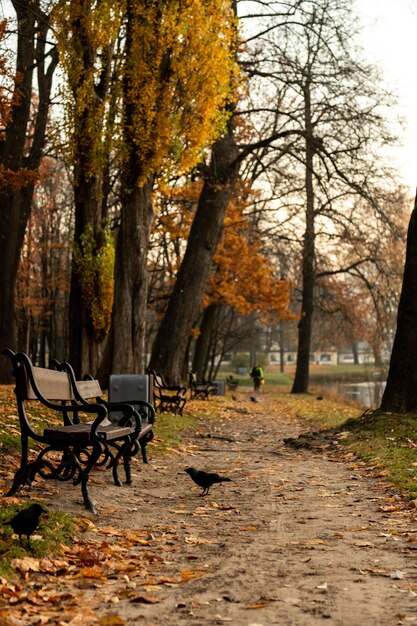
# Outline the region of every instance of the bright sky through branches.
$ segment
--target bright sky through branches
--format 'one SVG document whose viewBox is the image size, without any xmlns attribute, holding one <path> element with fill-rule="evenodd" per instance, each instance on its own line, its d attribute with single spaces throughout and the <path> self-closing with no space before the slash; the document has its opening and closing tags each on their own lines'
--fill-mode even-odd
<svg viewBox="0 0 417 626">
<path fill-rule="evenodd" d="M 417 77 L 416 73 L 417 53 L 417 0 L 354 0 L 363 30 L 359 42 L 364 49 L 368 60 L 379 65 L 386 80 L 386 87 L 398 94 L 399 104 L 398 114 L 404 118 L 405 124 L 402 146 L 394 153 L 400 176 L 409 187 L 413 195 L 417 186 Z M 0 17 L 14 15 L 9 0 L 0 0 Z M 251 6 L 251 3 L 242 1 L 238 4 L 242 7 Z"/>
<path fill-rule="evenodd" d="M 387 87 L 399 95 L 399 114 L 405 118 L 405 127 L 402 146 L 396 155 L 400 174 L 413 194 L 417 185 L 417 78 L 415 70 L 417 59 L 417 0 L 356 0 L 359 15 L 363 28 L 360 42 L 364 49 L 369 60 L 379 65 L 387 82 Z"/>
</svg>

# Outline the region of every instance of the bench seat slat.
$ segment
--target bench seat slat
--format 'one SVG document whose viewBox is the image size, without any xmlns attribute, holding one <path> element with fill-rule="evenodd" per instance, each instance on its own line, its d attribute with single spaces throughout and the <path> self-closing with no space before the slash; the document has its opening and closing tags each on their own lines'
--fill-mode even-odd
<svg viewBox="0 0 417 626">
<path fill-rule="evenodd" d="M 44 437 L 59 440 L 72 439 L 76 441 L 90 441 L 91 423 L 84 423 L 82 424 L 78 424 L 48 428 L 44 430 Z M 109 441 L 134 433 L 134 429 L 130 427 L 122 427 L 111 425 L 104 426 L 100 426 L 97 430 L 98 434 L 102 436 Z"/>
</svg>

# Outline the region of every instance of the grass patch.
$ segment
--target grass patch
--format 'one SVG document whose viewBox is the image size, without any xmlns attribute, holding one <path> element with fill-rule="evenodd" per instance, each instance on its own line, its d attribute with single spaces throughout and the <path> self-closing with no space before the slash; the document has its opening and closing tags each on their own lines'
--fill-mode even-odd
<svg viewBox="0 0 417 626">
<path fill-rule="evenodd" d="M 265 372 L 265 383 L 272 385 L 292 385 L 292 379 L 288 375 L 278 372 L 270 371 L 272 372 Z M 216 380 L 225 380 L 229 375 L 233 376 L 233 379 L 239 381 L 239 386 L 247 387 L 248 386 L 253 386 L 253 381 L 249 374 L 245 375 L 240 375 L 230 371 L 223 371 L 219 373 L 217 378 L 216 376 Z M 239 387 L 236 389 L 239 390 Z"/>
<path fill-rule="evenodd" d="M 353 422 L 346 422 L 345 426 L 352 434 L 343 441 L 355 454 L 364 460 L 386 471 L 386 478 L 409 499 L 417 499 L 417 421 L 415 415 L 408 415 L 388 414 L 376 412 Z"/>
<path fill-rule="evenodd" d="M 161 454 L 170 454 L 177 448 L 183 445 L 183 436 L 192 429 L 198 428 L 202 421 L 206 422 L 220 418 L 221 406 L 223 400 L 222 396 L 205 401 L 201 400 L 188 401 L 184 410 L 185 415 L 181 416 L 165 413 L 158 413 L 157 416 L 154 430 L 155 436 L 154 440 L 149 444 L 152 453 Z"/>
<path fill-rule="evenodd" d="M 265 373 L 265 384 L 268 385 L 288 385 L 288 386 L 293 384 L 293 380 L 287 375 L 283 373 L 277 372 L 272 372 L 270 373 Z M 252 384 L 252 380 L 251 378 L 248 384 Z"/>
<path fill-rule="evenodd" d="M 384 373 L 378 368 L 371 364 L 340 364 L 338 365 L 312 365 L 310 368 L 310 383 L 315 384 L 319 383 L 324 384 L 334 382 L 358 382 L 380 380 L 382 375 L 384 379 Z"/>
<path fill-rule="evenodd" d="M 314 430 L 333 428 L 341 425 L 349 419 L 354 419 L 358 417 L 362 414 L 363 410 L 356 405 L 347 403 L 336 396 L 324 396 L 320 394 L 293 394 L 280 390 L 268 389 L 268 395 L 282 405 L 278 410 L 305 423 L 306 429 L 310 428 Z"/>
<path fill-rule="evenodd" d="M 11 580 L 15 578 L 15 571 L 11 563 L 12 559 L 33 556 L 39 558 L 46 556 L 58 551 L 60 545 L 70 543 L 71 538 L 75 531 L 75 526 L 70 516 L 56 511 L 48 510 L 48 514 L 42 514 L 38 528 L 33 535 L 31 540 L 32 552 L 21 546 L 18 537 L 14 535 L 11 527 L 3 524 L 10 521 L 17 512 L 29 506 L 32 502 L 25 502 L 25 505 L 12 505 L 0 507 L 0 577 L 3 576 Z M 23 537 L 23 543 L 26 547 L 26 537 Z M 41 503 L 44 508 L 46 508 L 45 503 Z"/>
<path fill-rule="evenodd" d="M 168 453 L 172 453 L 173 449 L 177 448 L 183 443 L 182 439 L 182 435 L 190 429 L 196 422 L 196 418 L 190 415 L 182 416 L 178 416 L 166 413 L 158 413 L 154 430 L 155 436 L 153 440 L 149 445 L 151 452 L 159 455 L 163 455 Z"/>
</svg>

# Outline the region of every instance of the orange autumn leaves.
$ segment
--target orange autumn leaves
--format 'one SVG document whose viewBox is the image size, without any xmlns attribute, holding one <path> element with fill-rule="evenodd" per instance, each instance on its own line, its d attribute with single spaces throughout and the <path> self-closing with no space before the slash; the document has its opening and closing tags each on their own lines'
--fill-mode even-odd
<svg viewBox="0 0 417 626">
<path fill-rule="evenodd" d="M 209 285 L 204 302 L 205 306 L 213 302 L 223 303 L 233 308 L 241 314 L 246 314 L 257 310 L 265 321 L 273 321 L 279 318 L 291 318 L 288 310 L 291 290 L 291 282 L 277 277 L 271 259 L 262 253 L 260 238 L 251 227 L 248 217 L 243 216 L 241 208 L 231 205 L 225 220 L 224 234 L 214 258 L 215 270 L 209 278 Z"/>
<path fill-rule="evenodd" d="M 256 310 L 263 321 L 273 323 L 280 319 L 294 319 L 293 315 L 288 311 L 293 283 L 279 277 L 272 258 L 263 253 L 261 236 L 256 232 L 249 215 L 245 214 L 247 203 L 247 195 L 253 193 L 242 183 L 240 191 L 229 205 L 224 223 L 223 235 L 214 257 L 212 269 L 202 304 L 203 310 L 213 303 L 224 304 L 234 309 L 240 314 L 247 314 Z M 191 183 L 171 189 L 169 195 L 161 194 L 159 198 L 159 208 L 153 231 L 155 241 L 161 242 L 161 248 L 166 251 L 165 266 L 166 290 L 171 288 L 173 276 L 180 265 L 185 248 L 185 244 L 191 224 L 195 205 L 197 204 L 201 183 Z M 159 264 L 155 257 L 151 270 L 156 271 Z"/>
</svg>

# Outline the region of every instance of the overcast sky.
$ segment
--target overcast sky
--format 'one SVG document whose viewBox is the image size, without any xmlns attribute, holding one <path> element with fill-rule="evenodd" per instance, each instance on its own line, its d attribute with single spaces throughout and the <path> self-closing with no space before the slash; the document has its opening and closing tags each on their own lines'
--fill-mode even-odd
<svg viewBox="0 0 417 626">
<path fill-rule="evenodd" d="M 389 86 L 398 93 L 400 100 L 400 112 L 406 119 L 406 127 L 404 135 L 404 147 L 399 151 L 397 156 L 400 172 L 414 194 L 417 184 L 417 73 L 416 69 L 417 57 L 417 0 L 356 0 L 360 16 L 364 26 L 361 43 L 365 49 L 370 61 L 375 61 L 381 66 Z"/>
<path fill-rule="evenodd" d="M 413 194 L 417 186 L 417 20 L 417 0 L 355 0 L 363 28 L 360 44 L 364 47 L 368 60 L 379 64 L 387 81 L 387 86 L 399 94 L 400 103 L 399 113 L 406 119 L 406 127 L 403 139 L 403 148 L 399 149 L 396 156 L 400 173 Z M 10 0 L 0 0 L 0 13 L 10 14 Z"/>
</svg>

